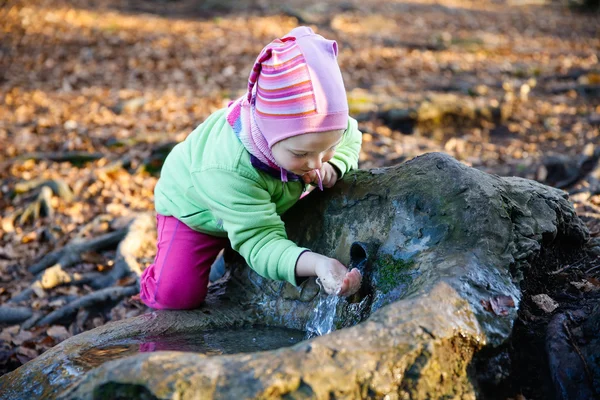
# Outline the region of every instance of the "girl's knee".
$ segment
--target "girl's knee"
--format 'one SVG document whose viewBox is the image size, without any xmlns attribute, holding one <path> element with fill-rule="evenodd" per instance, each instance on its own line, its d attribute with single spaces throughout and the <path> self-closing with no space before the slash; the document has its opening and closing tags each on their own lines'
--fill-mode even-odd
<svg viewBox="0 0 600 400">
<path fill-rule="evenodd" d="M 140 299 L 149 307 L 156 309 L 169 309 L 174 310 L 193 309 L 197 308 L 203 304 L 205 300 L 207 292 L 207 288 L 187 287 L 184 284 L 180 285 L 146 285 L 145 282 L 141 282 L 141 294 Z"/>
<path fill-rule="evenodd" d="M 180 310 L 184 310 L 195 309 L 201 306 L 204 302 L 206 295 L 205 293 L 198 296 L 189 297 L 185 298 L 180 296 L 176 297 L 171 296 L 166 298 L 162 300 L 159 299 L 156 303 L 161 309 Z"/>
</svg>

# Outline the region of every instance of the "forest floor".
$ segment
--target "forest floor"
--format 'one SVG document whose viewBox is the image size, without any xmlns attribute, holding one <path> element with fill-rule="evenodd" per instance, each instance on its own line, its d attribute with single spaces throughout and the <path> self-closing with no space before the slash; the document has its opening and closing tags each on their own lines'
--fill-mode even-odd
<svg viewBox="0 0 600 400">
<path fill-rule="evenodd" d="M 600 234 L 600 14 L 570 9 L 561 2 L 512 0 L 416 0 L 381 2 L 376 0 L 294 1 L 285 6 L 274 0 L 231 1 L 165 0 L 0 0 L 0 277 L 0 374 L 6 373 L 72 335 L 117 320 L 145 313 L 146 308 L 130 299 L 136 272 L 153 262 L 154 242 L 134 236 L 146 233 L 144 216 L 152 215 L 154 186 L 164 155 L 207 116 L 243 93 L 251 65 L 262 46 L 302 23 L 339 43 L 339 62 L 344 75 L 352 116 L 358 119 L 364 142 L 360 158 L 360 168 L 387 167 L 427 152 L 445 152 L 468 165 L 493 174 L 530 178 L 567 191 L 595 241 Z M 501 396 L 517 398 L 545 398 L 544 379 L 529 375 L 546 366 L 543 360 L 545 330 L 552 316 L 599 295 L 600 255 L 584 249 L 564 263 L 536 271 L 524 288 L 524 299 L 515 334 L 532 355 L 514 358 L 528 367 L 512 367 L 523 376 L 511 380 Z M 558 309 L 545 312 L 531 296 L 545 294 L 557 301 Z M 133 251 L 122 244 L 127 240 L 135 242 Z"/>
</svg>

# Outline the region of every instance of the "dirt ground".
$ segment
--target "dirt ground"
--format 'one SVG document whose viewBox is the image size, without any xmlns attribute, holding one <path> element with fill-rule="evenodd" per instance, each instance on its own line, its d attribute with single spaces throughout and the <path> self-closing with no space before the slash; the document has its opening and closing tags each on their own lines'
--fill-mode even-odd
<svg viewBox="0 0 600 400">
<path fill-rule="evenodd" d="M 0 374 L 6 373 L 70 336 L 114 320 L 139 315 L 147 310 L 129 299 L 136 272 L 153 261 L 153 240 L 140 241 L 129 254 L 119 243 L 131 238 L 122 227 L 153 209 L 153 190 L 164 154 L 210 114 L 243 93 L 251 65 L 262 46 L 302 23 L 321 34 L 339 42 L 339 56 L 352 112 L 364 134 L 360 168 L 390 166 L 426 152 L 441 151 L 488 173 L 534 179 L 567 191 L 595 241 L 600 232 L 600 138 L 600 13 L 569 8 L 561 1 L 490 0 L 330 1 L 295 1 L 284 4 L 271 0 L 230 1 L 166 0 L 4 0 L 0 4 L 0 304 L 20 309 L 17 317 L 0 312 Z M 526 276 L 522 306 L 506 368 L 514 374 L 498 380 L 505 383 L 498 398 L 548 399 L 549 366 L 543 351 L 547 326 L 556 314 L 582 308 L 599 297 L 600 255 L 591 247 L 563 257 L 543 257 Z M 547 294 L 559 307 L 545 312 L 533 296 Z M 63 266 L 40 278 L 35 274 L 58 261 Z M 100 284 L 96 278 L 111 275 Z"/>
</svg>

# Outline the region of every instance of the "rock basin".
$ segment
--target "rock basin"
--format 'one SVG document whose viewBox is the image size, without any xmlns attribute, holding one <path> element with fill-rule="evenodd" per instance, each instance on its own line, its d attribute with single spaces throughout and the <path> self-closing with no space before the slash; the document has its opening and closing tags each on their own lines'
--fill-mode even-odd
<svg viewBox="0 0 600 400">
<path fill-rule="evenodd" d="M 371 397 L 404 398 L 477 397 L 478 389 L 468 370 L 473 355 L 482 348 L 499 346 L 509 338 L 519 305 L 521 272 L 535 262 L 542 248 L 568 244 L 577 249 L 585 243 L 589 234 L 562 191 L 525 179 L 496 177 L 468 167 L 443 154 L 431 153 L 391 168 L 353 172 L 329 191 L 312 194 L 289 211 L 285 219 L 289 236 L 299 244 L 361 268 L 365 276 L 360 293 L 338 303 L 334 319 L 337 331 L 276 350 L 209 356 L 190 352 L 166 351 L 143 353 L 110 361 L 84 373 L 73 371 L 73 360 L 89 351 L 134 338 L 160 337 L 237 329 L 255 324 L 304 330 L 320 296 L 314 280 L 307 280 L 298 287 L 261 278 L 238 260 L 228 260 L 228 278 L 214 287 L 207 304 L 199 310 L 183 312 L 154 312 L 132 319 L 112 323 L 73 337 L 0 379 L 0 387 L 10 400 L 34 396 L 68 399 L 135 398 L 364 398 Z"/>
</svg>

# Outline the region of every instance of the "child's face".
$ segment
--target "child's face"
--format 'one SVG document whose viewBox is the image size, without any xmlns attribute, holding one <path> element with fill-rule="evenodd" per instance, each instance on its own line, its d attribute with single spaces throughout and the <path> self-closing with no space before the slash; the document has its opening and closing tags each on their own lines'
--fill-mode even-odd
<svg viewBox="0 0 600 400">
<path fill-rule="evenodd" d="M 273 145 L 271 150 L 273 155 L 279 166 L 298 175 L 303 175 L 312 170 L 321 168 L 323 164 L 331 159 L 335 153 L 336 146 L 341 142 L 344 130 L 333 130 L 320 132 L 303 134 L 285 139 Z"/>
</svg>

